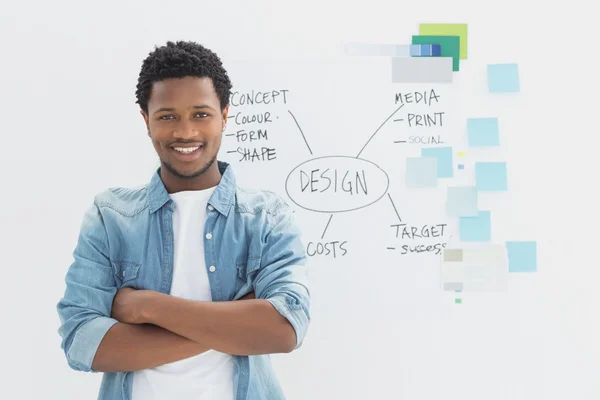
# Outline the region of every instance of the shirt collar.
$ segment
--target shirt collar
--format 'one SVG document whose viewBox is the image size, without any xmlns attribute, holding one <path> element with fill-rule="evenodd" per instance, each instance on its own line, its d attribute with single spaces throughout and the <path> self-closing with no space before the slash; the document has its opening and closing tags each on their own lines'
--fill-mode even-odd
<svg viewBox="0 0 600 400">
<path fill-rule="evenodd" d="M 227 216 L 234 202 L 236 182 L 232 169 L 229 164 L 225 162 L 217 161 L 221 177 L 219 184 L 209 199 L 208 204 L 212 205 L 217 211 L 226 216 Z M 148 187 L 147 198 L 150 213 L 153 213 L 172 200 L 169 195 L 160 176 L 160 166 L 153 175 Z"/>
</svg>

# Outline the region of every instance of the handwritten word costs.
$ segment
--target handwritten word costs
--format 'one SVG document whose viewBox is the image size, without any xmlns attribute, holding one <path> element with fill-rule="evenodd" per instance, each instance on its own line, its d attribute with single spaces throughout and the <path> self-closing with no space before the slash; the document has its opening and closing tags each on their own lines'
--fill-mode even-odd
<svg viewBox="0 0 600 400">
<path fill-rule="evenodd" d="M 348 252 L 346 247 L 347 241 L 328 241 L 324 242 L 318 241 L 320 242 L 309 242 L 307 245 L 307 255 L 311 257 L 322 256 L 336 258 L 339 256 L 345 256 Z"/>
</svg>

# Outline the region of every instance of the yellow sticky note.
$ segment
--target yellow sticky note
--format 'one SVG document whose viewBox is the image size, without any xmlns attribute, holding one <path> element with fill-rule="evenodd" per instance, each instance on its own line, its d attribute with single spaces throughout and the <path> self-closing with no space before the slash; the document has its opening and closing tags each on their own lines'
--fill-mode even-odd
<svg viewBox="0 0 600 400">
<path fill-rule="evenodd" d="M 465 152 L 460 151 L 462 152 L 458 152 L 458 156 L 461 157 L 465 156 Z"/>
<path fill-rule="evenodd" d="M 445 36 L 460 36 L 460 44 L 459 59 L 467 59 L 468 48 L 467 31 L 467 24 L 439 23 L 423 23 L 419 25 L 419 35 L 425 35 L 432 36 L 430 35 Z"/>
</svg>

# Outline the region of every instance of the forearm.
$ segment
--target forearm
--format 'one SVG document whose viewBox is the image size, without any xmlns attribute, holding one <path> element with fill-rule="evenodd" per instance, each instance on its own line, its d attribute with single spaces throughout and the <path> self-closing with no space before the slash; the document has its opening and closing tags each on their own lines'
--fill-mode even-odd
<svg viewBox="0 0 600 400">
<path fill-rule="evenodd" d="M 91 368 L 99 372 L 119 372 L 136 371 L 159 366 L 191 357 L 207 351 L 208 347 L 157 326 L 143 324 L 143 325 L 116 323 L 105 335 L 98 349 Z"/>
<path fill-rule="evenodd" d="M 201 302 L 157 294 L 148 309 L 146 320 L 151 323 L 194 341 L 221 352 L 238 355 L 248 355 L 282 353 L 291 351 L 295 344 L 295 331 L 291 325 L 267 300 L 259 299 L 237 302 Z"/>
</svg>

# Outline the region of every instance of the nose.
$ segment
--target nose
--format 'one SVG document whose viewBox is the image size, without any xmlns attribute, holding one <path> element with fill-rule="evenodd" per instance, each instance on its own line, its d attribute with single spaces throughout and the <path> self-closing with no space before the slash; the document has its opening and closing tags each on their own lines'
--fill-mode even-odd
<svg viewBox="0 0 600 400">
<path fill-rule="evenodd" d="M 192 123 L 184 119 L 183 119 L 176 126 L 174 131 L 173 136 L 179 139 L 190 139 L 196 137 L 197 133 Z"/>
</svg>

